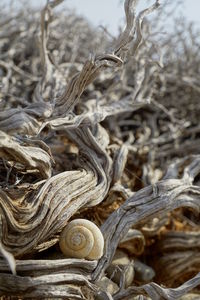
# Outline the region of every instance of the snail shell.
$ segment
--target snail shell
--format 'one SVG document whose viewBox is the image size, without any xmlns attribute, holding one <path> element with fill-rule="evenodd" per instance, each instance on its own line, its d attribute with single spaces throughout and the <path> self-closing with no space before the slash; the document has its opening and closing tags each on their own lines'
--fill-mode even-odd
<svg viewBox="0 0 200 300">
<path fill-rule="evenodd" d="M 83 219 L 76 219 L 67 224 L 61 233 L 59 241 L 60 248 L 64 255 L 71 257 L 80 258 L 84 258 L 93 260 L 98 259 L 103 255 L 104 241 L 103 235 L 100 230 L 93 222 Z"/>
</svg>

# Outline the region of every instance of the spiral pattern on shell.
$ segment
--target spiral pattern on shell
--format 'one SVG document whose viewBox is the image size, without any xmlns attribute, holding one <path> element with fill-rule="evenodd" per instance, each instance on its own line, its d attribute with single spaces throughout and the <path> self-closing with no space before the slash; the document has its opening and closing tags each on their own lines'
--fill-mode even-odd
<svg viewBox="0 0 200 300">
<path fill-rule="evenodd" d="M 61 233 L 59 241 L 60 248 L 64 255 L 68 257 L 83 258 L 89 259 L 93 260 L 98 259 L 103 255 L 104 241 L 103 235 L 100 230 L 93 222 L 83 219 L 76 219 L 67 224 Z"/>
</svg>

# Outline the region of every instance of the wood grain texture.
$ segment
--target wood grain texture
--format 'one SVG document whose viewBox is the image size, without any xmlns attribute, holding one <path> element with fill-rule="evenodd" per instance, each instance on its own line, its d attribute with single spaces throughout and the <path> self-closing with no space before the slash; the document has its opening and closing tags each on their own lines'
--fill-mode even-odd
<svg viewBox="0 0 200 300">
<path fill-rule="evenodd" d="M 191 54 L 184 43 L 185 66 L 181 61 L 181 57 L 173 43 L 174 36 L 165 41 L 153 40 L 157 33 L 145 17 L 158 10 L 160 17 L 165 16 L 166 10 L 159 10 L 159 0 L 137 14 L 137 0 L 125 0 L 124 5 L 126 25 L 117 38 L 109 40 L 88 27 L 84 19 L 60 11 L 54 15 L 54 9 L 62 0 L 47 1 L 40 15 L 32 11 L 32 19 L 27 8 L 28 17 L 22 12 L 10 18 L 3 17 L 0 35 L 0 77 L 2 77 L 0 110 L 0 295 L 4 298 L 12 296 L 25 299 L 105 299 L 109 300 L 134 299 L 178 299 L 200 284 L 199 227 L 200 200 L 199 109 L 199 87 L 195 72 L 199 50 Z M 58 247 L 59 235 L 68 222 L 80 218 L 88 218 L 100 225 L 105 244 L 102 257 L 98 261 L 63 257 Z M 115 293 L 110 293 L 106 286 L 109 282 L 106 272 L 118 247 L 128 252 L 135 268 L 140 259 L 152 258 L 151 269 L 156 282 L 144 281 L 146 264 L 141 264 L 141 276 L 133 279 L 125 286 L 125 272 L 117 265 L 119 278 Z M 196 43 L 190 26 L 190 35 L 195 50 Z M 171 62 L 164 60 L 162 51 L 170 56 Z M 157 14 L 156 21 L 151 24 L 156 25 L 160 18 Z M 38 48 L 34 39 L 38 33 Z M 179 31 L 176 36 L 183 42 Z M 191 113 L 191 120 L 186 116 Z"/>
</svg>

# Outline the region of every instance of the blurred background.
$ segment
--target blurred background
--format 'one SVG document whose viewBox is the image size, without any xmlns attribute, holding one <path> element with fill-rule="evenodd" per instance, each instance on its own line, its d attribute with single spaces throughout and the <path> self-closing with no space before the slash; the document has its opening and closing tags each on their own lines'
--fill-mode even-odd
<svg viewBox="0 0 200 300">
<path fill-rule="evenodd" d="M 102 26 L 106 28 L 110 34 L 116 35 L 118 33 L 119 27 L 123 27 L 124 21 L 124 13 L 123 6 L 124 0 L 65 0 L 61 6 L 73 10 L 80 15 L 86 17 L 91 24 L 96 27 Z M 198 27 L 200 24 L 200 0 L 160 0 L 161 5 L 165 5 L 166 3 L 170 2 L 174 5 L 178 5 L 178 9 L 176 11 L 176 18 L 182 17 L 186 18 L 190 22 L 194 22 Z M 23 3 L 29 4 L 32 6 L 37 7 L 41 9 L 45 4 L 47 0 L 29 0 L 25 1 L 15 0 L 11 2 L 18 4 Z M 138 9 L 139 12 L 144 6 L 145 8 L 147 3 L 150 4 L 154 2 L 153 0 L 139 0 Z M 1 0 L 1 3 L 8 4 L 8 0 Z M 169 25 L 170 23 L 171 16 L 169 16 Z"/>
<path fill-rule="evenodd" d="M 118 32 L 119 26 L 123 26 L 124 22 L 124 14 L 123 5 L 124 1 L 120 0 L 67 0 L 61 5 L 76 11 L 79 15 L 84 16 L 88 19 L 90 23 L 97 27 L 101 25 L 106 28 L 110 33 L 115 35 Z M 186 18 L 189 21 L 195 22 L 199 27 L 200 23 L 200 0 L 160 0 L 161 5 L 165 5 L 167 2 L 171 2 L 174 5 L 180 3 L 176 12 L 176 16 L 177 18 L 181 16 Z M 38 0 L 32 1 L 30 0 L 25 2 L 27 3 L 30 2 L 32 6 L 43 7 L 47 0 Z M 139 0 L 138 9 L 139 11 L 144 7 L 146 7 L 146 3 L 152 4 L 155 1 Z M 5 4 L 8 1 L 4 0 Z"/>
</svg>

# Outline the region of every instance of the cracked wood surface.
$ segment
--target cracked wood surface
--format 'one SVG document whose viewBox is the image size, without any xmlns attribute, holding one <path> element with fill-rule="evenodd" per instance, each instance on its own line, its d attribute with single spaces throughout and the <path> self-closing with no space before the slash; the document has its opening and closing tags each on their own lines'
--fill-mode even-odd
<svg viewBox="0 0 200 300">
<path fill-rule="evenodd" d="M 40 50 L 40 58 L 31 63 L 31 71 L 38 70 L 38 63 L 41 59 L 42 75 L 33 75 L 15 65 L 3 61 L 4 57 L 0 57 L 0 66 L 4 76 L 1 94 L 6 97 L 11 86 L 13 71 L 28 80 L 28 90 L 34 82 L 34 90 L 31 98 L 22 99 L 11 96 L 10 105 L 3 103 L 6 109 L 0 112 L 0 156 L 1 160 L 0 219 L 0 295 L 30 298 L 94 299 L 98 296 L 102 299 L 128 299 L 137 294 L 144 299 L 147 295 L 153 299 L 177 299 L 200 284 L 200 272 L 197 275 L 200 259 L 197 249 L 199 232 L 164 232 L 159 241 L 155 244 L 162 253 L 157 259 L 161 269 L 156 269 L 159 274 L 163 269 L 172 275 L 168 279 L 173 286 L 173 279 L 181 277 L 188 262 L 188 274 L 193 276 L 175 288 L 165 287 L 161 284 L 152 282 L 138 286 L 134 284 L 124 290 L 123 277 L 118 290 L 114 295 L 100 289 L 97 283 L 104 276 L 118 246 L 123 245 L 131 230 L 135 230 L 132 239 L 140 238 L 141 244 L 140 251 L 135 255 L 143 254 L 146 238 L 153 237 L 167 224 L 169 214 L 186 207 L 196 215 L 200 212 L 200 187 L 198 179 L 200 172 L 200 157 L 197 151 L 198 144 L 187 142 L 186 137 L 199 131 L 199 126 L 188 128 L 173 115 L 173 108 L 169 111 L 156 99 L 155 88 L 159 86 L 157 76 L 163 85 L 171 79 L 159 73 L 163 67 L 161 54 L 157 61 L 148 57 L 145 47 L 152 49 L 156 47 L 148 38 L 149 28 L 144 18 L 159 7 L 159 1 L 136 15 L 137 0 L 125 0 L 124 6 L 126 19 L 126 28 L 108 49 L 88 58 L 88 50 L 85 58 L 76 64 L 74 56 L 80 47 L 76 43 L 76 39 L 72 40 L 72 55 L 68 61 L 68 68 L 63 72 L 61 63 L 54 61 L 48 48 L 51 38 L 50 31 L 51 25 L 59 29 L 59 21 L 53 20 L 53 8 L 63 1 L 48 1 L 41 13 Z M 104 255 L 97 261 L 64 258 L 58 250 L 58 257 L 48 258 L 48 251 L 56 248 L 60 233 L 70 219 L 91 209 L 95 210 L 102 204 L 112 205 L 117 197 L 124 202 L 116 205 L 107 218 L 101 219 L 101 230 L 105 240 Z M 142 177 L 139 188 L 132 188 L 131 184 L 138 176 L 131 180 L 126 180 L 133 175 L 127 167 L 130 162 L 130 153 L 134 154 L 135 164 L 139 156 L 144 157 L 149 150 L 148 158 L 142 167 Z M 162 174 L 155 162 L 159 159 L 160 164 L 166 155 L 170 163 Z M 144 123 L 131 119 L 132 113 L 142 110 L 146 118 Z M 179 81 L 197 90 L 197 83 L 184 75 Z M 139 126 L 143 124 L 134 137 L 132 126 Z M 135 69 L 131 76 L 133 81 L 129 85 L 130 77 L 128 73 L 134 65 Z M 173 124 L 162 125 L 167 116 Z M 10 21 L 6 20 L 3 26 L 7 32 Z M 97 81 L 103 76 L 103 92 L 100 92 L 101 81 Z M 70 36 L 74 36 L 74 27 L 70 25 Z M 199 227 L 193 215 L 193 228 Z M 182 148 L 177 144 L 180 138 L 184 141 Z M 16 34 L 11 25 L 9 36 Z M 3 44 L 7 35 L 1 35 L 0 40 Z M 47 259 L 38 257 L 47 252 Z M 63 39 L 61 30 L 57 39 Z M 160 113 L 163 118 L 159 129 Z M 85 29 L 84 21 L 79 28 Z M 166 284 L 167 278 L 160 276 Z M 179 158 L 180 153 L 185 154 L 183 158 Z M 19 25 L 19 33 L 24 31 Z M 119 77 L 123 85 L 119 86 Z M 157 169 L 157 174 L 153 169 L 154 165 Z M 176 160 L 171 159 L 175 154 Z M 122 74 L 117 72 L 123 69 Z M 107 96 L 104 90 L 108 90 Z M 166 268 L 166 260 L 169 264 Z"/>
</svg>

